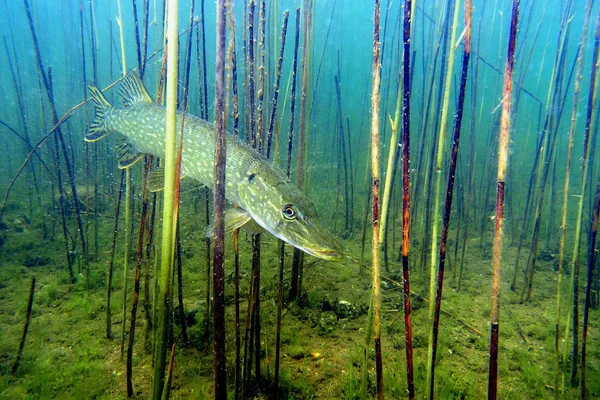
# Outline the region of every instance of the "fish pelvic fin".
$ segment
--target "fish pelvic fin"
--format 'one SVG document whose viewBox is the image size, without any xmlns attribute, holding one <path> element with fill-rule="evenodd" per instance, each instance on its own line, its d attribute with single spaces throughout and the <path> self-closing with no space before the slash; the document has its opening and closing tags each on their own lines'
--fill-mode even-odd
<svg viewBox="0 0 600 400">
<path fill-rule="evenodd" d="M 108 112 L 112 107 L 112 106 L 100 89 L 99 89 L 92 83 L 88 81 L 87 85 L 95 110 L 95 116 L 91 123 L 89 124 L 85 138 L 85 142 L 95 142 L 101 139 L 109 133 L 106 124 L 106 116 Z"/>
<path fill-rule="evenodd" d="M 140 152 L 130 143 L 123 141 L 118 148 L 118 165 L 119 169 L 125 169 L 129 168 L 142 158 L 144 154 Z"/>
<path fill-rule="evenodd" d="M 123 107 L 128 108 L 139 102 L 154 103 L 150 95 L 139 76 L 134 71 L 130 70 L 126 75 L 119 88 L 119 93 L 122 99 Z"/>
</svg>

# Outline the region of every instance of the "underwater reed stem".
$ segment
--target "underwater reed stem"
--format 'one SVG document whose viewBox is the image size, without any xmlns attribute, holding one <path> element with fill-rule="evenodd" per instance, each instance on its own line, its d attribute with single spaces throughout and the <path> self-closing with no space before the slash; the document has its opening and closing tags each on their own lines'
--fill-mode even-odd
<svg viewBox="0 0 600 400">
<path fill-rule="evenodd" d="M 286 169 L 286 175 L 291 177 L 291 167 L 294 129 L 295 115 L 296 90 L 297 80 L 297 67 L 298 51 L 300 31 L 300 8 L 296 8 L 296 25 L 293 63 L 291 73 L 291 80 L 292 84 L 290 98 L 290 119 L 288 139 L 288 147 Z M 293 259 L 291 275 L 291 282 L 289 296 L 289 300 L 296 300 L 300 293 L 299 285 L 300 277 L 300 257 L 299 250 L 294 247 L 293 254 Z"/>
<path fill-rule="evenodd" d="M 267 143 L 266 156 L 269 160 L 270 158 L 272 138 L 274 130 L 277 109 L 282 68 L 285 49 L 286 36 L 289 16 L 289 12 L 287 9 L 283 15 L 283 23 L 281 33 L 281 43 L 279 55 L 277 62 L 276 75 L 273 94 L 271 114 L 269 120 L 269 125 L 267 135 Z"/>
<path fill-rule="evenodd" d="M 433 399 L 434 395 L 434 379 L 435 347 L 437 344 L 435 321 L 435 312 L 437 291 L 441 290 L 441 288 L 436 288 L 436 273 L 438 277 L 437 285 L 443 283 L 443 270 L 440 277 L 439 267 L 443 268 L 443 264 L 437 258 L 437 251 L 441 252 L 442 246 L 440 245 L 438 250 L 438 237 L 441 194 L 441 179 L 443 163 L 445 153 L 447 129 L 447 122 L 450 105 L 450 99 L 455 50 L 450 48 L 447 65 L 444 90 L 441 113 L 441 119 L 439 127 L 435 168 L 432 178 L 435 179 L 435 191 L 433 195 L 434 202 L 431 229 L 429 294 L 430 301 L 429 306 L 429 320 L 430 326 L 428 348 L 427 381 L 427 398 Z M 455 0 L 453 8 L 453 18 L 449 46 L 453 47 L 456 40 L 460 0 Z M 456 107 L 463 107 L 460 104 Z M 445 243 L 443 246 L 445 251 Z"/>
<path fill-rule="evenodd" d="M 254 16 L 256 4 L 256 0 L 250 0 L 249 4 L 248 19 L 248 42 L 247 40 L 248 52 L 247 56 L 248 64 L 247 74 L 248 84 L 248 89 L 247 93 L 248 99 L 247 111 L 250 123 L 250 143 L 253 148 L 257 148 L 256 127 L 255 99 L 256 92 L 255 85 L 255 43 L 254 26 L 255 18 Z"/>
<path fill-rule="evenodd" d="M 127 72 L 127 65 L 126 61 L 125 48 L 124 33 L 122 19 L 122 13 L 121 0 L 117 0 L 117 6 L 118 12 L 117 23 L 119 27 L 119 32 L 121 52 L 121 57 L 123 76 L 125 76 Z"/>
<path fill-rule="evenodd" d="M 172 346 L 172 348 L 168 369 L 161 400 L 168 400 L 170 394 L 173 371 L 176 346 L 176 342 L 174 342 Z"/>
<path fill-rule="evenodd" d="M 284 278 L 285 242 L 281 240 L 279 242 L 280 255 L 279 264 L 279 273 L 278 288 L 277 307 L 276 330 L 276 349 L 275 362 L 274 385 L 277 395 L 279 395 L 279 383 L 280 361 L 281 330 L 281 323 L 283 303 L 283 284 Z"/>
<path fill-rule="evenodd" d="M 178 292 L 178 308 L 182 333 L 182 340 L 184 345 L 189 344 L 189 339 L 187 329 L 187 319 L 186 317 L 183 299 L 183 279 L 182 268 L 183 270 L 182 261 L 182 250 L 181 246 L 179 222 L 179 217 L 177 221 L 176 244 L 176 254 L 177 270 Z"/>
<path fill-rule="evenodd" d="M 240 281 L 239 266 L 239 229 L 235 229 L 233 233 L 234 266 L 235 282 L 235 341 L 236 345 L 235 356 L 235 375 L 234 382 L 235 386 L 234 399 L 237 400 L 241 398 L 242 388 L 241 371 L 241 353 L 240 310 L 240 304 L 239 285 Z"/>
<path fill-rule="evenodd" d="M 518 28 L 520 0 L 513 0 L 507 57 L 505 68 L 501 121 L 498 150 L 497 191 L 497 200 L 495 218 L 495 232 L 493 252 L 491 310 L 490 344 L 489 359 L 488 398 L 492 400 L 497 398 L 498 361 L 499 317 L 500 306 L 499 302 L 500 290 L 500 276 L 502 249 L 504 214 L 504 208 L 506 172 L 508 161 L 508 151 L 512 105 L 512 88 L 515 59 L 516 36 Z"/>
<path fill-rule="evenodd" d="M 142 49 L 141 53 L 141 57 L 142 63 L 140 67 L 140 77 L 142 80 L 145 72 L 147 58 L 147 42 L 148 36 L 149 14 L 149 0 L 144 0 L 144 9 L 143 30 Z M 189 34 L 193 34 L 191 28 Z"/>
<path fill-rule="evenodd" d="M 28 303 L 25 320 L 23 328 L 23 332 L 21 338 L 17 354 L 15 360 L 11 369 L 11 374 L 15 374 L 17 372 L 24 347 L 27 333 L 30 322 L 35 291 L 36 277 L 32 276 L 29 294 Z"/>
<path fill-rule="evenodd" d="M 20 118 L 21 126 L 23 130 L 23 136 L 19 135 L 17 132 L 1 120 L 0 123 L 16 134 L 19 138 L 25 142 L 27 152 L 33 149 L 31 143 L 23 99 L 20 80 L 18 78 L 20 75 L 18 59 L 18 54 L 16 51 L 14 40 L 14 35 L 11 35 L 15 62 L 13 63 L 10 55 L 6 36 L 3 37 L 4 41 L 4 45 L 10 70 L 14 88 L 16 95 Z M 43 208 L 41 195 L 35 168 L 33 164 L 29 164 L 29 169 L 33 180 L 36 196 L 40 210 Z M 45 219 L 45 213 L 41 213 L 43 231 L 45 240 L 47 236 L 47 229 Z M 37 157 L 45 168 L 48 169 L 46 165 L 37 152 L 36 153 Z M 30 197 L 31 195 L 31 188 L 30 190 Z"/>
<path fill-rule="evenodd" d="M 131 311 L 131 316 L 128 343 L 126 369 L 126 375 L 127 391 L 128 397 L 133 397 L 134 393 L 132 380 L 133 370 L 133 351 L 138 304 L 140 288 L 141 270 L 141 266 L 144 259 L 144 242 L 146 227 L 148 224 L 148 199 L 147 178 L 150 166 L 146 157 L 143 168 L 142 197 L 142 208 L 141 212 L 139 234 L 138 239 L 137 256 L 135 273 L 134 294 Z"/>
<path fill-rule="evenodd" d="M 338 53 L 338 73 L 334 76 L 336 91 L 336 100 L 338 115 L 338 124 L 341 146 L 341 156 L 343 160 L 344 176 L 345 216 L 344 231 L 343 236 L 348 238 L 350 231 L 350 202 L 349 189 L 348 166 L 343 122 L 341 97 L 340 76 L 341 70 L 339 58 L 339 50 Z"/>
<path fill-rule="evenodd" d="M 408 395 L 409 399 L 414 399 L 414 383 L 413 360 L 412 332 L 411 319 L 410 287 L 409 268 L 410 232 L 410 98 L 411 94 L 410 87 L 410 54 L 412 10 L 412 0 L 406 0 L 404 4 L 403 25 L 403 62 L 402 87 L 403 93 L 402 110 L 403 132 L 402 140 L 403 162 L 402 227 L 402 254 L 403 296 L 406 354 L 407 380 Z"/>
<path fill-rule="evenodd" d="M 286 175 L 290 177 L 291 171 L 291 165 L 293 145 L 295 115 L 295 113 L 297 78 L 297 66 L 300 29 L 300 8 L 296 8 L 296 29 L 293 61 L 291 73 L 291 82 L 292 82 L 290 98 L 290 119 L 288 135 L 288 147 L 286 169 Z"/>
<path fill-rule="evenodd" d="M 264 98 L 265 76 L 265 20 L 266 22 L 265 13 L 265 1 L 261 0 L 259 8 L 259 39 L 258 46 L 260 59 L 260 63 L 258 69 L 259 73 L 259 77 L 256 112 L 257 116 L 257 130 L 256 134 L 257 138 L 257 145 L 256 147 L 259 153 L 262 153 L 263 144 L 264 126 L 263 120 L 264 116 Z"/>
<path fill-rule="evenodd" d="M 310 114 L 307 114 L 307 105 L 310 95 L 311 95 L 309 81 L 311 77 L 312 65 L 312 51 L 313 47 L 312 42 L 313 18 L 313 0 L 303 0 L 302 4 L 303 14 L 303 37 L 302 60 L 302 82 L 300 91 L 299 124 L 298 129 L 297 172 L 296 170 L 297 178 L 296 180 L 297 186 L 301 191 L 304 183 L 305 165 L 305 157 L 307 154 L 308 130 Z M 298 259 L 302 262 L 303 256 Z"/>
<path fill-rule="evenodd" d="M 116 207 L 112 246 L 107 276 L 107 291 L 106 314 L 106 338 L 110 340 L 112 336 L 111 305 L 112 281 L 113 276 L 114 261 L 117 245 L 118 231 L 121 202 L 125 180 L 125 171 L 121 171 L 121 176 L 119 189 Z"/>
<path fill-rule="evenodd" d="M 143 69 L 142 52 L 142 44 L 140 39 L 140 35 L 138 17 L 137 5 L 136 0 L 132 0 L 133 14 L 134 24 L 134 28 L 136 47 L 137 60 L 141 78 L 143 77 L 142 73 Z"/>
<path fill-rule="evenodd" d="M 589 311 L 591 304 L 591 289 L 593 281 L 593 276 L 595 265 L 596 242 L 598 219 L 600 211 L 600 180 L 599 178 L 597 185 L 593 215 L 591 223 L 588 241 L 588 251 L 587 276 L 585 300 L 582 338 L 581 361 L 581 396 L 583 400 L 585 400 L 587 395 L 586 388 L 586 354 L 588 327 L 589 315 Z"/>
<path fill-rule="evenodd" d="M 130 236 L 131 238 L 130 225 L 131 191 L 131 175 L 129 167 L 125 172 L 126 177 L 125 180 L 125 219 L 124 223 L 125 229 L 124 236 L 125 246 L 123 263 L 122 304 L 122 323 L 120 349 L 120 357 L 123 358 L 124 352 L 126 325 L 127 320 L 126 317 L 127 303 L 128 275 L 128 266 L 131 243 Z"/>
<path fill-rule="evenodd" d="M 213 256 L 213 290 L 214 304 L 213 313 L 214 335 L 214 393 L 215 399 L 223 400 L 227 399 L 226 374 L 225 337 L 225 314 L 224 247 L 225 224 L 224 215 L 225 206 L 226 138 L 225 127 L 226 123 L 225 96 L 226 28 L 226 0 L 217 0 L 216 37 L 215 90 L 215 111 L 214 124 L 215 144 L 214 167 L 213 206 L 214 215 L 213 219 L 214 233 Z"/>
<path fill-rule="evenodd" d="M 173 274 L 174 232 L 175 228 L 173 211 L 175 207 L 174 201 L 175 191 L 176 155 L 175 151 L 176 137 L 177 88 L 178 84 L 177 74 L 178 68 L 178 0 L 168 0 L 166 52 L 168 52 L 167 59 L 166 130 L 164 166 L 165 167 L 164 180 L 162 241 L 161 246 L 161 262 L 159 283 L 157 333 L 155 345 L 153 385 L 153 400 L 159 400 L 162 396 L 165 379 L 165 370 L 168 335 L 171 323 L 170 312 L 172 304 L 172 278 Z"/>
<path fill-rule="evenodd" d="M 391 195 L 394 172 L 393 171 L 396 164 L 396 159 L 397 149 L 399 145 L 398 140 L 398 134 L 400 118 L 400 113 L 402 97 L 402 92 L 399 88 L 397 95 L 395 111 L 393 120 L 388 116 L 391 127 L 391 132 L 388 156 L 388 161 L 386 170 L 382 206 L 381 220 L 379 236 L 379 243 L 383 244 L 386 233 L 386 228 L 388 216 L 389 203 Z"/>
<path fill-rule="evenodd" d="M 442 294 L 445 262 L 446 260 L 446 249 L 452 205 L 455 176 L 457 165 L 458 154 L 465 97 L 471 48 L 471 13 L 472 11 L 471 0 L 465 0 L 464 4 L 465 12 L 465 32 L 458 101 L 455 119 L 452 149 L 449 168 L 446 195 L 444 205 L 442 228 L 439 250 L 439 264 L 437 270 L 437 277 L 434 312 L 433 316 L 431 336 L 431 349 L 429 363 L 428 388 L 429 398 L 433 400 L 435 392 L 435 366 Z"/>
<path fill-rule="evenodd" d="M 235 138 L 239 137 L 239 99 L 237 77 L 237 66 L 236 45 L 235 34 L 231 34 L 230 37 L 228 47 L 228 59 L 230 64 L 228 66 L 228 72 L 231 76 L 232 84 L 233 106 L 232 114 L 233 120 L 233 133 Z M 233 0 L 229 0 L 226 6 L 228 11 L 228 28 L 230 32 L 235 32 L 234 2 Z"/>
<path fill-rule="evenodd" d="M 381 318 L 380 314 L 381 296 L 380 278 L 379 274 L 380 262 L 379 235 L 379 187 L 380 183 L 379 168 L 379 125 L 381 68 L 380 55 L 380 0 L 374 0 L 373 51 L 372 74 L 371 117 L 371 165 L 373 206 L 372 211 L 372 294 L 373 328 L 373 334 L 376 362 L 376 375 L 377 399 L 383 399 L 383 375 L 381 341 Z"/>
<path fill-rule="evenodd" d="M 598 55 L 600 40 L 600 12 L 599 10 L 594 41 L 594 47 L 591 68 L 585 127 L 581 163 L 580 191 L 579 195 L 577 219 L 575 227 L 574 246 L 572 262 L 571 281 L 572 307 L 571 311 L 572 319 L 572 331 L 573 339 L 571 373 L 571 382 L 572 386 L 576 386 L 578 367 L 578 347 L 579 301 L 578 297 L 579 283 L 580 249 L 580 239 L 583 220 L 583 213 L 587 171 L 589 165 L 588 161 L 589 153 L 590 132 L 595 134 L 595 130 L 592 126 L 593 118 L 593 111 L 596 107 L 597 89 L 597 69 Z M 569 328 L 567 323 L 567 333 Z"/>
<path fill-rule="evenodd" d="M 576 72 L 573 93 L 573 100 L 571 114 L 565 171 L 563 191 L 563 200 L 561 216 L 559 247 L 558 270 L 556 300 L 556 310 L 554 347 L 556 355 L 555 366 L 555 398 L 558 398 L 563 387 L 561 376 L 565 375 L 561 372 L 560 363 L 560 329 L 562 294 L 563 267 L 567 221 L 567 213 L 573 142 L 577 117 L 578 99 L 580 92 L 582 78 L 583 56 L 583 46 L 586 39 L 591 9 L 592 0 L 588 0 L 587 2 L 581 38 L 577 48 L 576 59 Z M 565 355 L 566 353 L 566 343 L 565 345 Z"/>
<path fill-rule="evenodd" d="M 54 100 L 52 81 L 52 69 L 49 67 L 47 74 L 44 68 L 36 32 L 33 21 L 29 0 L 23 0 L 25 7 L 30 30 L 33 40 L 37 63 L 48 97 L 51 109 L 53 122 L 56 126 L 59 121 Z M 79 234 L 82 248 L 85 266 L 88 268 L 88 259 L 87 248 L 81 216 L 80 203 L 78 198 L 73 169 L 69 158 L 62 131 L 59 125 L 56 130 L 63 154 L 71 188 Z"/>
</svg>

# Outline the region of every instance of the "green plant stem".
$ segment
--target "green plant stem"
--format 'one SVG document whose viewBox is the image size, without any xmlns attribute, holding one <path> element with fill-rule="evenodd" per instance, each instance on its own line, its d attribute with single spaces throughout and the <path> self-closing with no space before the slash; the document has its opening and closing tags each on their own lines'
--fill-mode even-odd
<svg viewBox="0 0 600 400">
<path fill-rule="evenodd" d="M 161 263 L 159 284 L 157 334 L 155 346 L 153 384 L 153 400 L 161 399 L 165 380 L 165 370 L 168 334 L 171 321 L 170 314 L 172 299 L 172 286 L 174 243 L 175 231 L 173 211 L 175 206 L 174 199 L 176 160 L 176 132 L 178 52 L 178 0 L 168 0 L 167 29 L 167 80 L 166 103 L 166 130 L 164 168 L 163 219 L 161 250 Z"/>
</svg>

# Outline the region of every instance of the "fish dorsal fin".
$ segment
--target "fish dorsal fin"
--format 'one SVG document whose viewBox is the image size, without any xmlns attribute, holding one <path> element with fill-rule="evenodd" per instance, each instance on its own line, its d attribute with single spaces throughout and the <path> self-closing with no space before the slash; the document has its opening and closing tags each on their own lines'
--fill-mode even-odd
<svg viewBox="0 0 600 400">
<path fill-rule="evenodd" d="M 131 107 L 134 104 L 140 102 L 153 103 L 153 100 L 138 75 L 134 71 L 130 70 L 122 81 L 119 89 L 119 93 L 121 97 L 123 106 L 127 108 Z"/>
<path fill-rule="evenodd" d="M 119 169 L 126 169 L 130 167 L 143 157 L 143 153 L 140 152 L 130 143 L 124 141 L 119 145 L 118 152 L 118 165 Z"/>
</svg>

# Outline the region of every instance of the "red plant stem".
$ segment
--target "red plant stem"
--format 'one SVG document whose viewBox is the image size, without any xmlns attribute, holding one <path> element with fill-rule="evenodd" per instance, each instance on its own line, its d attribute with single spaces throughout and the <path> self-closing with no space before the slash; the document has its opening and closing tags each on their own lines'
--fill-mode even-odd
<svg viewBox="0 0 600 400">
<path fill-rule="evenodd" d="M 439 252 L 439 261 L 436 292 L 434 315 L 432 327 L 433 332 L 432 353 L 432 364 L 430 386 L 431 399 L 434 393 L 434 386 L 435 364 L 439 326 L 444 272 L 446 253 L 446 248 L 452 204 L 453 192 L 455 178 L 463 112 L 470 56 L 471 26 L 471 0 L 465 0 L 465 45 L 464 45 L 459 95 L 454 128 L 453 144 L 448 175 L 448 179 L 443 218 L 441 238 Z"/>
<path fill-rule="evenodd" d="M 508 149 L 512 100 L 513 73 L 514 69 L 516 40 L 519 15 L 519 0 L 513 0 L 512 12 L 507 59 L 505 69 L 501 122 L 498 152 L 497 193 L 497 201 L 495 218 L 496 222 L 493 255 L 491 310 L 490 344 L 489 361 L 488 398 L 493 399 L 497 398 L 498 350 L 499 326 L 499 315 L 500 275 L 502 248 L 504 211 L 504 205 L 507 161 L 508 157 Z"/>
<path fill-rule="evenodd" d="M 409 269 L 410 219 L 410 54 L 411 20 L 412 16 L 411 14 L 412 0 L 406 0 L 404 6 L 403 35 L 403 93 L 402 112 L 403 118 L 402 155 L 403 169 L 402 220 L 402 257 L 401 255 L 403 279 L 404 313 L 407 377 L 408 393 L 409 399 L 414 399 L 414 383 L 412 338 L 411 315 L 410 292 Z"/>
</svg>

